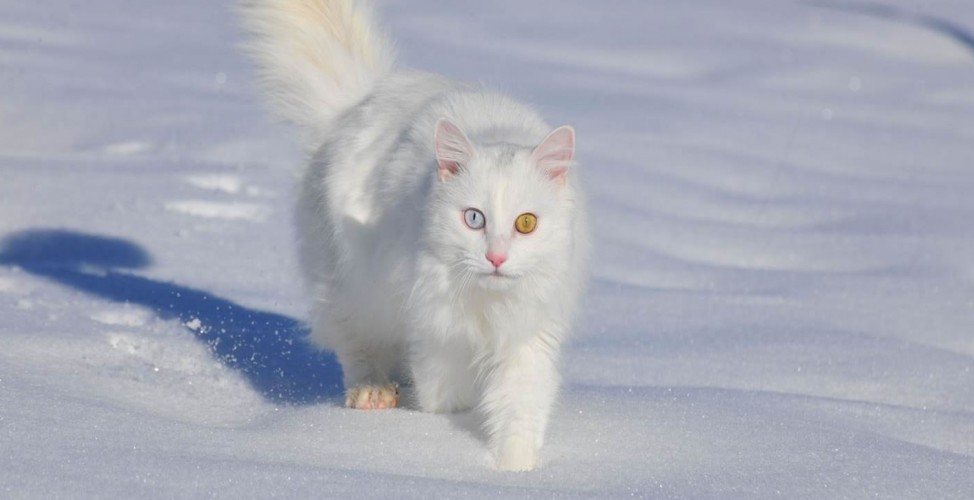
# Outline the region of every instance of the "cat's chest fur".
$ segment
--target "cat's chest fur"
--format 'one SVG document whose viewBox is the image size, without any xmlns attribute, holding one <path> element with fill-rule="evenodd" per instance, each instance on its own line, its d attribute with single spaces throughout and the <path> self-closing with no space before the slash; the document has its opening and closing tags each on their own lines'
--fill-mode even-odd
<svg viewBox="0 0 974 500">
<path fill-rule="evenodd" d="M 426 255 L 420 258 L 416 271 L 417 279 L 409 296 L 404 305 L 405 320 L 412 325 L 413 335 L 425 337 L 434 336 L 443 339 L 463 339 L 483 347 L 507 345 L 537 335 L 546 330 L 554 330 L 562 311 L 559 303 L 565 300 L 556 293 L 557 287 L 546 284 L 500 286 L 494 290 L 473 286 L 465 276 L 452 274 L 449 268 Z"/>
</svg>

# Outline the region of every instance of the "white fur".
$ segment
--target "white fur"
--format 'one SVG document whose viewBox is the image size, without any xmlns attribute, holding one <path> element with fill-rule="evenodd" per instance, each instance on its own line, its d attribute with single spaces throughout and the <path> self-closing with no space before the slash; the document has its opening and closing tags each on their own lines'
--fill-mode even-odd
<svg viewBox="0 0 974 500">
<path fill-rule="evenodd" d="M 560 345 L 569 333 L 583 288 L 588 244 L 584 209 L 573 169 L 574 131 L 567 127 L 552 131 L 535 111 L 505 96 L 429 74 L 390 70 L 389 61 L 371 62 L 364 54 L 392 54 L 373 27 L 331 18 L 301 19 L 300 12 L 335 13 L 368 12 L 368 7 L 348 0 L 258 0 L 245 5 L 244 14 L 256 37 L 250 46 L 262 68 L 263 82 L 282 113 L 303 126 L 316 149 L 304 178 L 296 215 L 302 264 L 314 299 L 312 339 L 336 353 L 343 367 L 346 388 L 384 384 L 406 376 L 413 385 L 417 404 L 423 411 L 452 412 L 475 408 L 482 414 L 490 448 L 501 470 L 527 470 L 535 468 L 558 385 L 557 367 Z M 433 136 L 442 117 L 469 138 L 470 152 L 447 131 L 438 150 Z M 536 231 L 523 235 L 514 230 L 515 217 L 529 211 L 538 219 Z M 473 207 L 485 214 L 486 227 L 475 231 L 464 225 L 463 210 Z M 460 167 L 456 173 L 438 169 L 437 151 Z M 508 256 L 497 272 L 485 256 L 489 250 Z"/>
<path fill-rule="evenodd" d="M 260 82 L 268 96 L 274 111 L 281 117 L 297 124 L 301 128 L 304 144 L 316 149 L 325 136 L 327 127 L 337 115 L 367 95 L 375 80 L 391 70 L 395 53 L 373 22 L 371 2 L 348 0 L 241 0 L 239 7 L 245 26 L 255 36 L 243 47 L 258 64 Z"/>
</svg>

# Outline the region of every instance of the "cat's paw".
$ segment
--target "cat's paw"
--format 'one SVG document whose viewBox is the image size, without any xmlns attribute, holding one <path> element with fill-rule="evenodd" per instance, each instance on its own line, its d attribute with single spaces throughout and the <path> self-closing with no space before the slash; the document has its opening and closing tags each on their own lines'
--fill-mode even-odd
<svg viewBox="0 0 974 500">
<path fill-rule="evenodd" d="M 503 471 L 530 471 L 536 469 L 539 463 L 539 451 L 537 446 L 535 446 L 531 440 L 520 438 L 508 438 L 495 450 L 496 464 L 497 469 Z"/>
<path fill-rule="evenodd" d="M 391 383 L 384 385 L 362 385 L 348 390 L 346 394 L 345 406 L 349 408 L 368 410 L 375 409 L 388 409 L 395 408 L 398 404 L 400 396 L 399 384 Z"/>
</svg>

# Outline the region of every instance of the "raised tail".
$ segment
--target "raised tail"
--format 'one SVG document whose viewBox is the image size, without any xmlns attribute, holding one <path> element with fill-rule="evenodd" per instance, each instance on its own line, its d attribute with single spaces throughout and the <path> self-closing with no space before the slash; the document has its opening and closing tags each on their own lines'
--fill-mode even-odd
<svg viewBox="0 0 974 500">
<path fill-rule="evenodd" d="M 251 38 L 244 48 L 258 64 L 259 81 L 277 115 L 300 126 L 305 147 L 312 150 L 320 145 L 326 129 L 337 115 L 363 98 L 372 88 L 376 80 L 391 69 L 394 59 L 394 48 L 373 22 L 371 2 L 366 0 L 241 0 L 239 9 Z"/>
</svg>

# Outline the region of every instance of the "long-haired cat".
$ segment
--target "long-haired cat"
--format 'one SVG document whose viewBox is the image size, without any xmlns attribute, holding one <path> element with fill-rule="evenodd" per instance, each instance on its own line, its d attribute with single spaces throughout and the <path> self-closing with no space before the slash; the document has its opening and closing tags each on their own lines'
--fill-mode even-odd
<svg viewBox="0 0 974 500">
<path fill-rule="evenodd" d="M 399 404 L 399 380 L 413 385 L 417 407 L 430 412 L 479 411 L 496 467 L 505 471 L 535 469 L 559 381 L 557 369 L 560 346 L 571 329 L 583 288 L 588 244 L 583 204 L 574 169 L 575 132 L 569 125 L 551 129 L 534 110 L 501 94 L 434 75 L 394 68 L 392 47 L 373 23 L 369 3 L 351 0 L 244 0 L 240 10 L 252 37 L 247 49 L 259 65 L 260 81 L 277 113 L 298 125 L 311 156 L 301 187 L 296 216 L 300 242 L 300 258 L 313 300 L 312 340 L 335 352 L 343 368 L 347 407 L 363 409 L 391 408 Z"/>
</svg>

